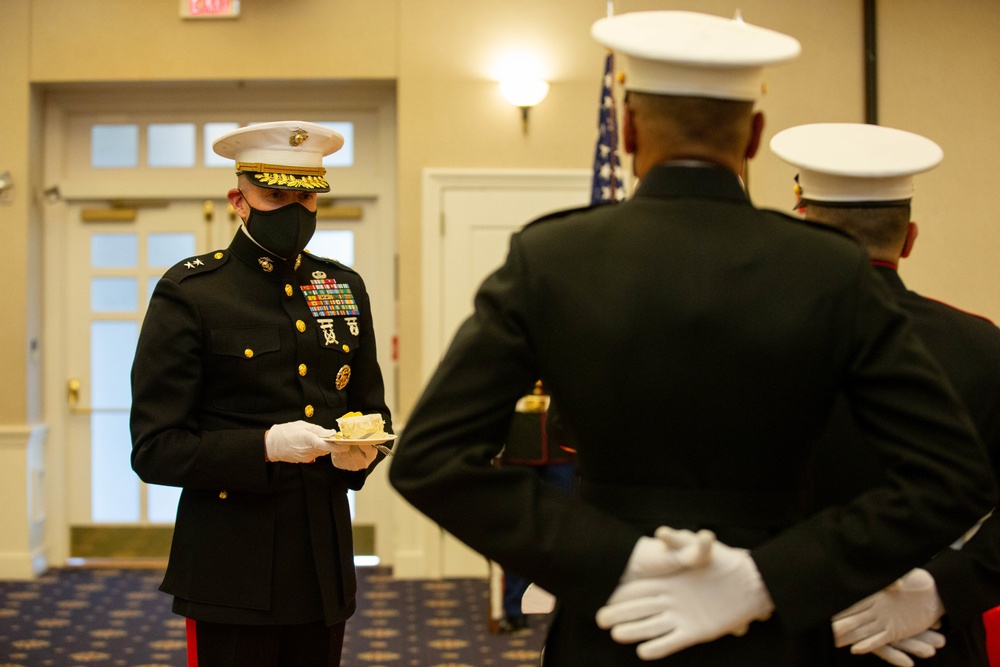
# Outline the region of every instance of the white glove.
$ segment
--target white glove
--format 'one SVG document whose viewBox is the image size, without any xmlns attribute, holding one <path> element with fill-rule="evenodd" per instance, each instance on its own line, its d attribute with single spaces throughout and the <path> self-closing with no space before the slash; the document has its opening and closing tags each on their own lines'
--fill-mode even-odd
<svg viewBox="0 0 1000 667">
<path fill-rule="evenodd" d="M 900 667 L 914 667 L 915 663 L 907 654 L 926 659 L 936 655 L 936 650 L 945 646 L 945 636 L 932 630 L 928 630 L 908 638 L 894 642 L 874 650 L 872 653 L 888 663 Z"/>
<path fill-rule="evenodd" d="M 728 634 L 744 634 L 752 621 L 767 619 L 775 607 L 748 550 L 733 548 L 716 541 L 711 547 L 711 559 L 707 566 L 681 571 L 671 575 L 632 581 L 621 584 L 597 614 L 597 626 L 611 630 L 612 639 L 620 643 L 633 643 L 643 641 L 637 648 L 637 655 L 644 660 L 660 659 L 693 645 L 710 641 Z"/>
<path fill-rule="evenodd" d="M 301 420 L 292 422 L 273 425 L 267 432 L 265 438 L 266 459 L 272 462 L 279 461 L 293 463 L 311 463 L 317 458 L 333 451 L 331 444 L 322 439 L 334 432 Z"/>
<path fill-rule="evenodd" d="M 938 595 L 933 577 L 927 570 L 915 568 L 886 588 L 864 599 L 833 617 L 833 630 L 836 647 L 851 645 L 851 653 L 856 654 L 868 653 L 888 644 L 912 637 L 933 627 L 944 613 L 944 607 Z"/>
<path fill-rule="evenodd" d="M 711 547 L 716 540 L 714 533 L 707 530 L 701 530 L 697 533 L 687 530 L 677 530 L 667 527 L 661 527 L 657 529 L 655 538 L 641 536 L 635 546 L 620 580 L 622 583 L 638 579 L 668 575 L 684 569 L 702 566 L 708 564 Z"/>
<path fill-rule="evenodd" d="M 375 447 L 371 445 L 344 445 L 333 443 L 329 443 L 332 448 L 331 460 L 334 466 L 341 469 L 349 471 L 358 471 L 367 468 L 377 455 L 377 451 Z"/>
</svg>

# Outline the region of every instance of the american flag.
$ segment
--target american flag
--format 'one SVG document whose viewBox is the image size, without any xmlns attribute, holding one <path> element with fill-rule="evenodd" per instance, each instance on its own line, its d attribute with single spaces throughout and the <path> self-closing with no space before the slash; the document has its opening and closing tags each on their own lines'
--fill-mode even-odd
<svg viewBox="0 0 1000 667">
<path fill-rule="evenodd" d="M 605 70 L 602 85 L 599 114 L 598 136 L 595 153 L 593 172 L 591 204 L 608 203 L 620 201 L 626 198 L 618 150 L 618 133 L 616 117 L 616 108 L 613 91 L 615 71 L 613 53 L 609 52 L 606 58 Z"/>
</svg>

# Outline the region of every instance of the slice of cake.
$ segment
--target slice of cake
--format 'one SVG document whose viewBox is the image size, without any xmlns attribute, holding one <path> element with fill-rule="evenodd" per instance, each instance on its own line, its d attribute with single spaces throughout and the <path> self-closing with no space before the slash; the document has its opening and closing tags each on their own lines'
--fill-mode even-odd
<svg viewBox="0 0 1000 667">
<path fill-rule="evenodd" d="M 339 437 L 352 440 L 369 438 L 384 435 L 384 421 L 381 415 L 377 413 L 365 414 L 358 412 L 350 412 L 336 420 L 339 431 Z"/>
</svg>

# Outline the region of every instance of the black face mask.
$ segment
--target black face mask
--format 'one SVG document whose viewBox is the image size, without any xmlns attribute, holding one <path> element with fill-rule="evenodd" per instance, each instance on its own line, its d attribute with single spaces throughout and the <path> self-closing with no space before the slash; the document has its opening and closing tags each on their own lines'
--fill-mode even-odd
<svg viewBox="0 0 1000 667">
<path fill-rule="evenodd" d="M 250 214 L 245 224 L 247 230 L 252 239 L 265 249 L 283 259 L 291 259 L 301 253 L 315 232 L 317 221 L 316 212 L 310 211 L 298 201 L 267 212 L 250 207 Z"/>
</svg>

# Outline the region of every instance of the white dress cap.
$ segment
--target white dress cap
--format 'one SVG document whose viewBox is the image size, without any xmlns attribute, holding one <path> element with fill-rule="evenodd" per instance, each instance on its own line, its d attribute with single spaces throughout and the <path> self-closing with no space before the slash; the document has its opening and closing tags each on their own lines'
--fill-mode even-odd
<svg viewBox="0 0 1000 667">
<path fill-rule="evenodd" d="M 869 202 L 891 202 L 909 200 L 913 194 L 912 175 L 930 170 L 943 159 L 943 151 L 935 142 L 916 134 L 892 128 L 867 124 L 843 123 L 822 123 L 792 127 L 776 134 L 770 142 L 770 148 L 779 158 L 799 168 L 799 183 L 802 199 L 815 201 L 847 204 Z"/>
<path fill-rule="evenodd" d="M 340 134 L 323 125 L 301 121 L 279 121 L 250 125 L 222 135 L 213 142 L 213 149 L 218 155 L 235 160 L 237 173 L 246 173 L 256 185 L 276 189 L 287 189 L 323 192 L 329 191 L 329 184 L 323 177 L 326 172 L 322 165 L 322 158 L 339 150 L 344 145 L 344 139 Z"/>
<path fill-rule="evenodd" d="M 591 34 L 597 42 L 625 56 L 625 89 L 646 93 L 753 101 L 762 94 L 763 66 L 781 63 L 796 58 L 801 51 L 799 42 L 790 36 L 733 19 L 686 11 L 650 11 L 623 14 L 599 20 L 592 26 Z"/>
</svg>

